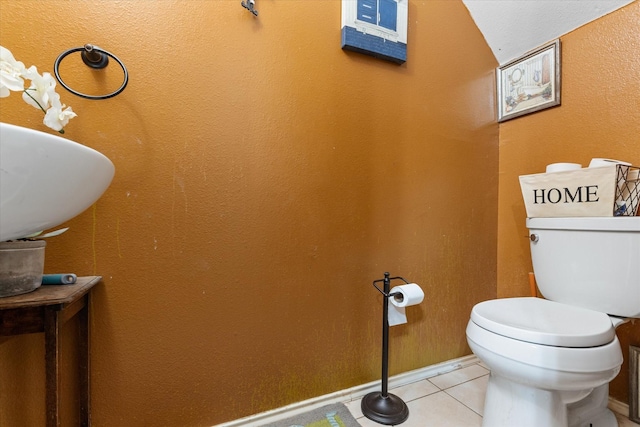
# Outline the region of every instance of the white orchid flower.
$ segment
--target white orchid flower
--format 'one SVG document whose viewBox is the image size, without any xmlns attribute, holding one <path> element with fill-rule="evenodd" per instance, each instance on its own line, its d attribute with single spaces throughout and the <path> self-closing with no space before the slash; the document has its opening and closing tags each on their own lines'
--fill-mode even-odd
<svg viewBox="0 0 640 427">
<path fill-rule="evenodd" d="M 11 91 L 20 91 L 24 90 L 24 81 L 22 77 L 25 67 L 23 63 L 15 60 L 11 52 L 7 49 L 1 46 L 0 47 L 0 97 L 8 97 Z"/>
<path fill-rule="evenodd" d="M 43 110 L 44 112 L 51 107 L 51 98 L 56 93 L 55 90 L 56 82 L 50 74 L 45 72 L 41 76 L 34 65 L 26 69 L 25 78 L 31 80 L 31 85 L 24 91 L 22 96 L 24 101 L 35 108 Z"/>
<path fill-rule="evenodd" d="M 55 90 L 56 80 L 48 73 L 39 74 L 36 67 L 32 66 L 27 69 L 22 62 L 16 61 L 11 52 L 0 45 L 0 97 L 7 97 L 11 91 L 22 91 L 23 100 L 30 105 L 44 112 L 45 116 L 43 122 L 48 127 L 64 134 L 64 128 L 70 119 L 77 116 L 75 112 L 61 103 L 59 94 Z M 31 81 L 30 86 L 25 90 L 24 78 Z"/>
<path fill-rule="evenodd" d="M 55 97 L 57 100 L 46 112 L 43 122 L 44 124 L 52 129 L 62 133 L 64 133 L 63 129 L 68 123 L 70 119 L 77 116 L 73 111 L 71 107 L 67 107 L 59 102 L 59 95 L 55 92 Z"/>
</svg>

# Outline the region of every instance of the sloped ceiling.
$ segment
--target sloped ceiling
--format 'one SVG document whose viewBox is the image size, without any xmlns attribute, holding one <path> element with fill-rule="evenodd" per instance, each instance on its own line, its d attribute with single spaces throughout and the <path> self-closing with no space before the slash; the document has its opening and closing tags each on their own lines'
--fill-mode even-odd
<svg viewBox="0 0 640 427">
<path fill-rule="evenodd" d="M 499 64 L 503 65 L 529 51 L 626 5 L 638 0 L 463 0 L 473 19 L 485 38 Z"/>
</svg>

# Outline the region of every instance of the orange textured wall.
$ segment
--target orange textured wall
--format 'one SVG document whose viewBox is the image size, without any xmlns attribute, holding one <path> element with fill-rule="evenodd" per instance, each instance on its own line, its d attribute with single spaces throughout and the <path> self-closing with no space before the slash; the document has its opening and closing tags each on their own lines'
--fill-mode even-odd
<svg viewBox="0 0 640 427">
<path fill-rule="evenodd" d="M 557 162 L 577 162 L 586 166 L 592 157 L 604 157 L 626 160 L 640 165 L 640 33 L 640 2 L 636 1 L 628 6 L 576 30 L 562 37 L 562 106 L 502 123 L 500 127 L 500 173 L 498 247 L 498 297 L 528 295 L 527 273 L 532 270 L 525 221 L 526 216 L 518 181 L 518 175 L 542 172 L 547 164 Z M 620 327 L 618 332 L 626 359 L 628 345 L 640 345 L 640 330 L 636 321 Z M 626 360 L 622 370 L 611 386 L 611 395 L 622 401 L 627 402 L 627 371 Z"/>
<path fill-rule="evenodd" d="M 92 295 L 92 397 L 94 426 L 184 426 L 211 425 L 379 379 L 381 298 L 370 283 L 387 271 L 422 284 L 427 301 L 409 310 L 410 324 L 392 328 L 391 374 L 469 354 L 464 332 L 472 304 L 496 296 L 498 129 L 494 116 L 494 58 L 461 1 L 410 1 L 408 63 L 400 66 L 340 49 L 340 1 L 257 1 L 258 20 L 234 1 L 1 1 L 0 41 L 25 63 L 47 72 L 63 50 L 91 42 L 118 55 L 129 68 L 131 83 L 121 95 L 105 101 L 87 101 L 60 90 L 63 100 L 78 113 L 64 135 L 105 153 L 116 165 L 116 176 L 110 188 L 94 207 L 68 223 L 70 231 L 48 243 L 45 271 L 104 275 L 104 281 Z M 44 396 L 41 335 L 0 340 L 0 426 L 42 425 Z M 92 71 L 70 56 L 63 75 L 75 87 L 94 93 L 117 86 L 120 78 L 115 64 L 102 71 Z M 13 95 L 0 103 L 0 120 L 44 130 L 39 114 Z M 63 426 L 75 424 L 73 357 L 64 366 Z M 63 330 L 63 352 L 71 352 L 77 325 L 70 323 Z"/>
</svg>

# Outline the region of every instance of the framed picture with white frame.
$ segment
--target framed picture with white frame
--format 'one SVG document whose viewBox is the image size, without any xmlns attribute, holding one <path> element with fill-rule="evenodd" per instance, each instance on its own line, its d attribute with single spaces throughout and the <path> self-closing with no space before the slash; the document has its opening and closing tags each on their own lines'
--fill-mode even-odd
<svg viewBox="0 0 640 427">
<path fill-rule="evenodd" d="M 561 70 L 560 41 L 556 40 L 528 53 L 521 57 L 497 68 L 496 72 L 497 84 L 498 112 L 498 121 L 501 122 L 556 106 L 560 105 L 561 99 Z"/>
</svg>

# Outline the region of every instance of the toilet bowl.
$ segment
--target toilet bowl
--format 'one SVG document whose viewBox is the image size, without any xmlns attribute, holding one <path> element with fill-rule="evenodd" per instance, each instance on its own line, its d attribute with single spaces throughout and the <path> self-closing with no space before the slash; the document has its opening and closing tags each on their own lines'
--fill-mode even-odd
<svg viewBox="0 0 640 427">
<path fill-rule="evenodd" d="M 608 408 L 608 384 L 619 372 L 624 358 L 614 329 L 629 317 L 640 317 L 640 222 L 640 217 L 613 218 L 543 218 L 527 219 L 527 226 L 531 232 L 531 248 L 534 270 L 540 291 L 547 299 L 531 297 L 498 299 L 481 302 L 473 307 L 466 331 L 468 344 L 473 352 L 490 370 L 483 416 L 483 427 L 614 427 L 618 425 L 615 417 Z"/>
<path fill-rule="evenodd" d="M 468 342 L 475 355 L 487 365 L 491 372 L 485 399 L 483 426 L 518 426 L 575 427 L 592 424 L 594 419 L 609 420 L 596 425 L 604 427 L 616 427 L 615 416 L 606 408 L 608 401 L 608 383 L 618 374 L 622 361 L 622 352 L 611 321 L 608 316 L 598 312 L 569 306 L 537 298 L 512 298 L 486 301 L 475 306 L 466 330 Z M 556 323 L 548 321 L 530 322 L 533 317 L 543 319 L 558 319 Z M 599 395 L 599 402 L 592 402 L 594 392 Z M 576 404 L 586 399 L 591 405 Z M 586 419 L 586 424 L 579 422 Z"/>
</svg>

